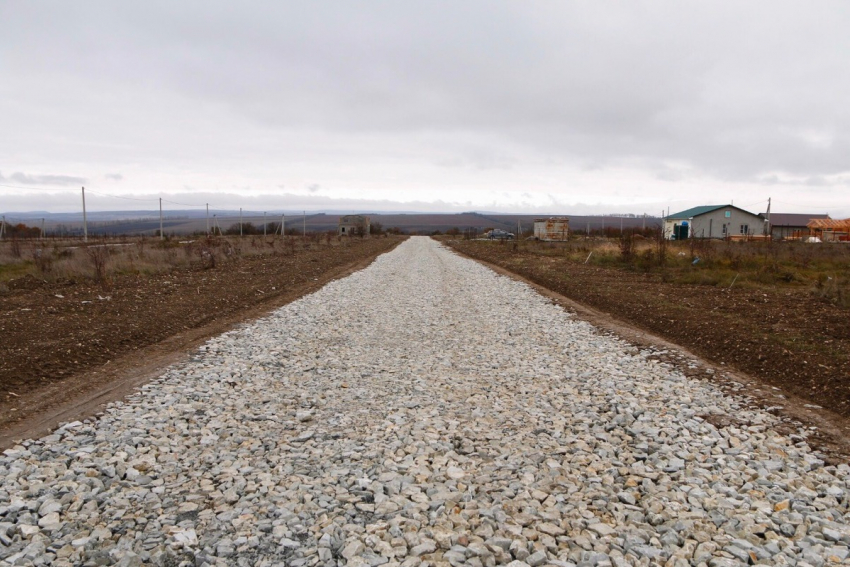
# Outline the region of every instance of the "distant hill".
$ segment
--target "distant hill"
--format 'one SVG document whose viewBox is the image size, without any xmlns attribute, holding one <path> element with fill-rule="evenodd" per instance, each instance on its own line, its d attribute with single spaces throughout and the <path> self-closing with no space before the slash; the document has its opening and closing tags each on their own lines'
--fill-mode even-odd
<svg viewBox="0 0 850 567">
<path fill-rule="evenodd" d="M 370 216 L 372 223 L 380 223 L 384 229 L 397 228 L 403 232 L 430 234 L 436 231 L 444 232 L 457 227 L 461 231 L 472 228 L 478 230 L 497 228 L 515 232 L 519 223 L 524 231 L 531 230 L 534 219 L 552 216 L 568 216 L 573 232 L 595 231 L 605 228 L 636 228 L 656 226 L 660 224 L 658 217 L 613 216 L 533 215 L 472 212 L 454 213 L 375 213 L 364 211 L 358 213 Z M 106 211 L 87 213 L 89 234 L 131 235 L 155 234 L 159 227 L 159 211 Z M 310 232 L 321 232 L 336 230 L 340 215 L 352 212 L 307 212 L 306 217 L 300 212 L 268 212 L 242 211 L 242 223 L 250 223 L 261 227 L 264 223 L 278 223 L 283 215 L 286 227 Z M 62 213 L 28 212 L 7 216 L 7 222 L 14 224 L 21 222 L 33 226 L 40 226 L 43 218 L 46 233 L 57 232 L 75 234 L 82 232 L 82 213 Z M 166 234 L 184 235 L 205 232 L 207 228 L 206 210 L 172 210 L 164 213 L 162 225 Z M 239 210 L 210 210 L 209 225 L 225 230 L 240 221 Z"/>
</svg>

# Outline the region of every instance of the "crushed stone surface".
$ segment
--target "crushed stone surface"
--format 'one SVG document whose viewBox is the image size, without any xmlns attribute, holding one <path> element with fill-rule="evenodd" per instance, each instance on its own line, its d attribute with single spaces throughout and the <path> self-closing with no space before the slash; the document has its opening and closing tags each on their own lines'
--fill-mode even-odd
<svg viewBox="0 0 850 567">
<path fill-rule="evenodd" d="M 123 402 L 111 404 L 98 420 L 70 423 L 40 440 L 23 442 L 0 456 L 0 565 L 115 565 L 462 566 L 682 566 L 789 565 L 799 567 L 850 564 L 850 466 L 827 466 L 804 436 L 775 433 L 776 417 L 723 393 L 709 381 L 695 380 L 615 337 L 603 335 L 526 286 L 454 254 L 429 238 L 415 236 L 361 271 L 277 310 L 270 316 L 209 341 L 190 362 L 176 366 Z"/>
</svg>

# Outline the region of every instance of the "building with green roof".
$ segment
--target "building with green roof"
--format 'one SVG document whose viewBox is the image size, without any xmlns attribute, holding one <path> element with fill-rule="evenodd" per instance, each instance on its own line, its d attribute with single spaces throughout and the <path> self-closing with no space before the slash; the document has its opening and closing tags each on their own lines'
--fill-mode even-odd
<svg viewBox="0 0 850 567">
<path fill-rule="evenodd" d="M 700 206 L 681 211 L 666 217 L 663 222 L 665 239 L 680 240 L 690 238 L 745 238 L 764 235 L 766 229 L 765 218 L 730 204 Z"/>
</svg>

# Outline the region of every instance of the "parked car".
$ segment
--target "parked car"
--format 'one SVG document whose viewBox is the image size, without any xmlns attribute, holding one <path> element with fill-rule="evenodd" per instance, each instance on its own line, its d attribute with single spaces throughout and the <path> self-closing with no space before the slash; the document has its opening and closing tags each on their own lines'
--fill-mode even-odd
<svg viewBox="0 0 850 567">
<path fill-rule="evenodd" d="M 493 229 L 484 235 L 489 239 L 511 240 L 515 238 L 515 234 L 501 229 Z"/>
</svg>

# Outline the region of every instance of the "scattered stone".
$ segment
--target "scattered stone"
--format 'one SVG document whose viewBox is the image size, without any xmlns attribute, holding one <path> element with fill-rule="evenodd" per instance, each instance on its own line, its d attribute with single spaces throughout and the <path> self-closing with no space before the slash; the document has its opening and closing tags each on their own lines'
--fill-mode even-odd
<svg viewBox="0 0 850 567">
<path fill-rule="evenodd" d="M 577 567 L 734 567 L 745 564 L 824 567 L 847 563 L 850 538 L 847 510 L 850 465 L 829 465 L 805 443 L 808 432 L 790 433 L 780 418 L 656 360 L 658 353 L 600 333 L 524 285 L 450 253 L 428 238 L 410 239 L 366 268 L 285 306 L 265 318 L 209 340 L 191 361 L 175 365 L 124 401 L 110 404 L 98 419 L 70 423 L 39 440 L 23 440 L 0 455 L 0 563 L 14 565 L 197 565 L 451 567 Z"/>
</svg>

